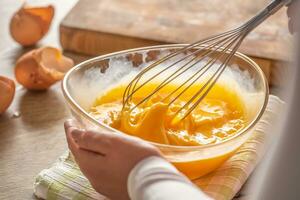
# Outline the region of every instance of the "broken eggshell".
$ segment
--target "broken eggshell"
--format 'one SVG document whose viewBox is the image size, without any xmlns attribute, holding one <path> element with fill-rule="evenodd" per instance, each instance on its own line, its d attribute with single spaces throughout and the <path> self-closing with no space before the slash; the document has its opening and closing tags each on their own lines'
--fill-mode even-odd
<svg viewBox="0 0 300 200">
<path fill-rule="evenodd" d="M 21 9 L 16 12 L 11 19 L 10 24 L 10 32 L 13 39 L 20 44 L 24 46 L 30 46 L 36 44 L 48 31 L 52 20 L 54 15 L 54 6 L 50 5 L 46 7 L 28 7 L 22 6 Z"/>
<path fill-rule="evenodd" d="M 15 91 L 15 85 L 14 81 L 6 77 L 2 76 L 0 76 L 0 114 L 4 113 L 10 105 L 12 102 L 14 97 Z"/>
<path fill-rule="evenodd" d="M 51 47 L 44 47 L 37 49 L 33 50 L 25 54 L 19 58 L 16 64 L 15 71 L 15 75 L 18 82 L 26 88 L 32 90 L 44 90 L 48 88 L 53 84 L 58 81 L 62 79 L 67 71 L 74 66 L 73 60 L 67 57 L 63 56 L 61 50 Z"/>
</svg>

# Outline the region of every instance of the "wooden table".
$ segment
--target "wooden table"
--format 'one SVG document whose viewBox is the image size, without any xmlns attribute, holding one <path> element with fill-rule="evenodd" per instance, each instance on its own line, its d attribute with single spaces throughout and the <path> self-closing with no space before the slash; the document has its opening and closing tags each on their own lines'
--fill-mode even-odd
<svg viewBox="0 0 300 200">
<path fill-rule="evenodd" d="M 64 102 L 60 87 L 60 82 L 47 91 L 43 92 L 30 92 L 18 85 L 15 98 L 8 111 L 0 117 L 0 199 L 11 199 L 15 200 L 22 199 L 35 199 L 33 192 L 33 186 L 34 178 L 41 170 L 50 166 L 67 148 L 63 128 L 63 121 L 70 116 Z M 30 49 L 23 49 L 10 38 L 8 30 L 8 26 L 9 20 L 13 12 L 21 6 L 21 2 L 14 0 L 2 0 L 0 3 L 0 14 L 1 12 L 0 25 L 1 29 L 0 36 L 0 74 L 10 77 L 14 79 L 13 70 L 16 59 Z M 74 4 L 77 0 L 66 0 L 62 1 L 54 0 L 47 0 L 46 3 L 53 3 L 56 7 L 56 12 L 54 20 L 48 35 L 41 41 L 41 45 L 59 46 L 58 37 L 58 25 L 62 18 Z M 67 53 L 77 62 L 87 57 Z M 245 199 L 246 189 L 243 189 L 239 199 Z M 30 1 L 34 3 L 39 1 Z"/>
<path fill-rule="evenodd" d="M 50 166 L 67 148 L 63 128 L 63 121 L 70 116 L 64 102 L 60 87 L 60 82 L 47 91 L 43 92 L 30 92 L 18 85 L 15 99 L 7 112 L 0 116 L 0 199 L 10 199 L 14 200 L 25 199 L 35 199 L 33 192 L 33 186 L 34 178 L 42 169 Z M 22 2 L 17 0 L 2 0 L 0 3 L 0 11 L 1 15 L 0 22 L 1 29 L 0 36 L 0 74 L 14 79 L 13 71 L 15 62 L 17 58 L 30 49 L 23 49 L 10 38 L 8 26 L 11 15 L 20 7 Z M 48 35 L 41 41 L 40 45 L 49 45 L 59 47 L 58 34 L 58 26 L 60 21 L 77 0 L 66 0 L 62 1 L 47 0 L 45 4 L 52 3 L 56 6 L 56 12 L 54 20 Z M 80 56 L 72 56 L 77 60 L 83 58 Z M 27 1 L 35 4 L 37 1 Z"/>
</svg>

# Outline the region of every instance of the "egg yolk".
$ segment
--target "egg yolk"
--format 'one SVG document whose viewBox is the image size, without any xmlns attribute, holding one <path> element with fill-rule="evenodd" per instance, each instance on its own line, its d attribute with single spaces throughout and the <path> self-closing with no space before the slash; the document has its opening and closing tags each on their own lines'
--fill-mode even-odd
<svg viewBox="0 0 300 200">
<path fill-rule="evenodd" d="M 99 121 L 128 134 L 139 137 L 148 141 L 165 144 L 184 146 L 196 146 L 222 142 L 224 140 L 232 136 L 245 126 L 245 122 L 244 111 L 242 106 L 242 102 L 236 94 L 222 86 L 218 85 L 211 92 L 219 94 L 217 95 L 210 95 L 202 101 L 195 107 L 190 114 L 184 117 L 189 108 L 186 104 L 191 97 L 184 96 L 178 99 L 169 105 L 164 101 L 166 94 L 162 92 L 154 95 L 145 103 L 140 106 L 135 105 L 142 100 L 143 93 L 140 93 L 141 98 L 137 97 L 130 102 L 130 104 L 125 107 L 122 112 L 121 92 L 125 87 L 120 86 L 110 90 L 102 96 L 98 98 L 95 104 L 90 110 L 90 114 Z"/>
</svg>

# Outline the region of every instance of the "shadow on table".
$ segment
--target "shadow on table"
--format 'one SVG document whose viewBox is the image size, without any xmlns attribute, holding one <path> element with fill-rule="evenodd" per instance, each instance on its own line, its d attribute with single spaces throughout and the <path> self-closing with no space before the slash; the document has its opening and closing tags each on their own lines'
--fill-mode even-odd
<svg viewBox="0 0 300 200">
<path fill-rule="evenodd" d="M 48 128 L 51 124 L 55 123 L 64 119 L 68 116 L 68 112 L 65 104 L 63 96 L 60 89 L 60 83 L 58 83 L 51 88 L 45 91 L 38 91 L 40 92 L 33 91 L 29 91 L 25 90 L 20 98 L 20 103 L 19 107 L 22 121 L 23 121 L 24 125 L 41 129 Z"/>
<path fill-rule="evenodd" d="M 6 59 L 16 62 L 18 59 L 19 58 L 24 54 L 34 49 L 39 47 L 40 46 L 36 46 L 24 47 L 19 46 L 11 48 L 10 48 L 5 51 L 1 52 L 0 57 L 2 59 Z"/>
</svg>

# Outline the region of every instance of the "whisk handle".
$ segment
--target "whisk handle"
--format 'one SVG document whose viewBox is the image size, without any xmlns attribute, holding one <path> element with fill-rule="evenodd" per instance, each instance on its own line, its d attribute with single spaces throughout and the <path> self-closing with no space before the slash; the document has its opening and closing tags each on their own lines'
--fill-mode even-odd
<svg viewBox="0 0 300 200">
<path fill-rule="evenodd" d="M 266 8 L 266 9 L 270 15 L 274 14 L 276 12 L 282 7 L 291 3 L 293 1 L 291 0 L 273 0 Z"/>
<path fill-rule="evenodd" d="M 262 10 L 245 24 L 247 24 L 247 34 L 250 32 L 265 20 L 270 16 L 276 12 L 281 8 L 284 6 L 285 6 L 292 2 L 292 0 L 273 0 L 267 7 Z"/>
</svg>

